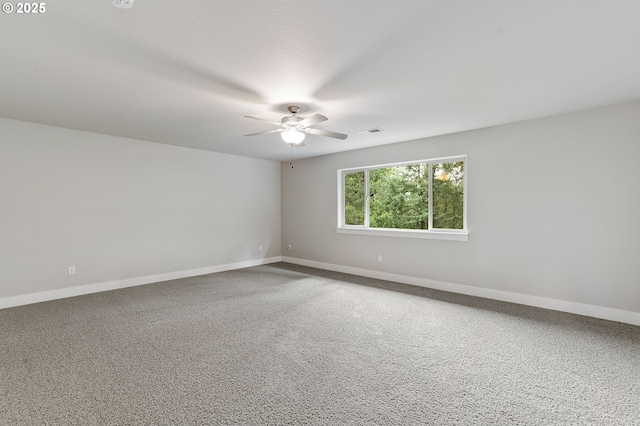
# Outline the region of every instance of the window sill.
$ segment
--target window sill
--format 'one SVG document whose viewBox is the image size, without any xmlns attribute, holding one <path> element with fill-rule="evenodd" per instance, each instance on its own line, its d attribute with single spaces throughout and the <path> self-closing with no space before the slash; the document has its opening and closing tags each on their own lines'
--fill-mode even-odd
<svg viewBox="0 0 640 426">
<path fill-rule="evenodd" d="M 335 232 L 340 233 L 361 235 L 394 237 L 409 238 L 434 239 L 441 240 L 468 241 L 468 231 L 444 230 L 440 230 L 436 231 L 432 230 L 413 230 L 395 229 L 348 227 L 337 227 Z"/>
</svg>

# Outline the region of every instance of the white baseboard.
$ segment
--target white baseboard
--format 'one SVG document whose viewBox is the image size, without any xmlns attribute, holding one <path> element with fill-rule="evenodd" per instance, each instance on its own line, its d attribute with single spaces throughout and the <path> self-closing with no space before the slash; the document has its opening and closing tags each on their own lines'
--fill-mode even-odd
<svg viewBox="0 0 640 426">
<path fill-rule="evenodd" d="M 281 261 L 300 265 L 372 278 L 385 280 L 451 292 L 526 305 L 608 320 L 635 325 L 640 325 L 640 312 L 627 311 L 599 306 L 541 297 L 471 286 L 451 283 L 447 282 L 370 270 L 303 259 L 283 256 Z"/>
<path fill-rule="evenodd" d="M 0 298 L 0 309 L 13 307 L 42 302 L 59 299 L 129 287 L 155 283 L 164 281 L 208 274 L 255 266 L 277 262 L 281 261 L 281 256 L 277 256 L 268 258 L 258 259 L 195 269 L 145 276 L 65 288 L 28 294 L 2 298 Z"/>
<path fill-rule="evenodd" d="M 640 326 L 640 313 L 586 304 L 509 292 L 403 275 L 346 266 L 284 256 L 276 256 L 268 258 L 259 259 L 181 271 L 125 279 L 65 288 L 22 295 L 0 298 L 0 309 L 112 290 L 214 273 L 273 263 L 280 261 L 327 270 L 402 283 L 451 292 L 543 308 Z"/>
</svg>

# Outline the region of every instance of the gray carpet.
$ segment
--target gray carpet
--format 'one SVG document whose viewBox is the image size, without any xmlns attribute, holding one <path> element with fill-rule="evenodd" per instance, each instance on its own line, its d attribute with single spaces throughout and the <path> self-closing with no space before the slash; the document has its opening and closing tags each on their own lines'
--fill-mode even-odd
<svg viewBox="0 0 640 426">
<path fill-rule="evenodd" d="M 232 424 L 255 425 L 474 425 L 497 424 L 532 425 L 640 425 L 640 327 L 280 263 L 19 307 L 0 311 L 0 425 L 199 425 Z"/>
</svg>

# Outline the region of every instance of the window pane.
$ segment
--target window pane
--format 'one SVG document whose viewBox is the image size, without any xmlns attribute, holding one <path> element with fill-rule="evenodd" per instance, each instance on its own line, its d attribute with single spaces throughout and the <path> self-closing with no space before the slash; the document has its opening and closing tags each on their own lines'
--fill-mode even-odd
<svg viewBox="0 0 640 426">
<path fill-rule="evenodd" d="M 463 216 L 464 212 L 463 203 L 463 194 L 464 162 L 445 163 L 433 164 L 433 227 L 441 229 L 463 229 Z"/>
<path fill-rule="evenodd" d="M 345 218 L 345 225 L 364 225 L 365 197 L 365 175 L 364 170 L 360 172 L 350 173 L 344 175 Z"/>
<path fill-rule="evenodd" d="M 408 229 L 428 229 L 428 169 L 426 164 L 414 164 L 416 165 L 399 166 L 370 170 L 370 227 L 381 228 Z"/>
</svg>

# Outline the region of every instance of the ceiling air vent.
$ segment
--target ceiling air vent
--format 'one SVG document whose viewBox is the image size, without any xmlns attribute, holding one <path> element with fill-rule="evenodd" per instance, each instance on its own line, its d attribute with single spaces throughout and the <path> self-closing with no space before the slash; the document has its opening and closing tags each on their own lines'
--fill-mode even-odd
<svg viewBox="0 0 640 426">
<path fill-rule="evenodd" d="M 369 129 L 360 131 L 359 130 L 358 134 L 361 135 L 371 134 L 383 132 L 383 129 L 377 127 Z"/>
</svg>

